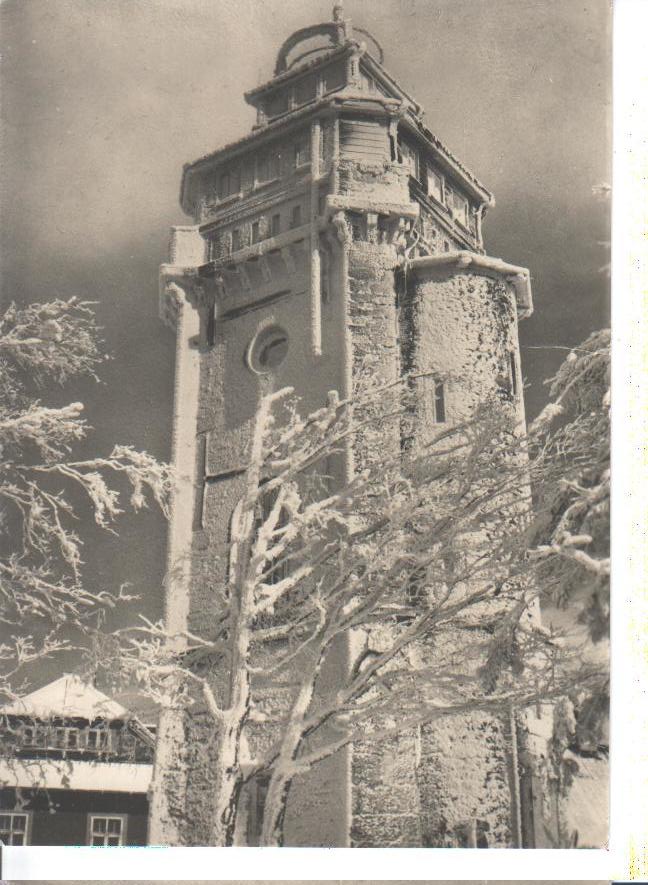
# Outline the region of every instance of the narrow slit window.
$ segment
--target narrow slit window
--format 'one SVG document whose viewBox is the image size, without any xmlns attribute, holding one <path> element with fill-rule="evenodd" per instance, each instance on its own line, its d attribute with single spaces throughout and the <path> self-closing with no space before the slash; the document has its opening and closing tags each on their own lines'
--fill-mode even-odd
<svg viewBox="0 0 648 885">
<path fill-rule="evenodd" d="M 420 171 L 419 154 L 415 147 L 400 139 L 398 144 L 399 150 L 399 161 L 408 169 L 409 173 L 414 179 L 419 180 L 420 176 Z"/>
<path fill-rule="evenodd" d="M 235 228 L 232 232 L 232 252 L 235 252 L 241 249 L 242 245 L 241 229 Z"/>
<path fill-rule="evenodd" d="M 443 202 L 443 181 L 439 173 L 438 173 L 431 167 L 427 165 L 427 191 L 428 195 L 433 197 L 440 202 Z"/>
<path fill-rule="evenodd" d="M 291 228 L 295 228 L 301 225 L 301 205 L 296 205 L 292 207 L 291 216 Z"/>
<path fill-rule="evenodd" d="M 515 398 L 518 394 L 518 382 L 517 361 L 514 351 L 509 351 L 509 369 L 512 394 Z"/>
<path fill-rule="evenodd" d="M 276 236 L 280 233 L 281 229 L 281 216 L 278 212 L 272 216 L 271 225 L 271 232 L 272 236 Z"/>
<path fill-rule="evenodd" d="M 263 820 L 270 778 L 266 773 L 255 776 L 250 784 L 249 793 L 248 819 L 247 823 L 248 837 L 247 842 L 248 846 L 258 846 L 260 842 L 263 824 Z"/>
<path fill-rule="evenodd" d="M 215 338 L 215 306 L 211 303 L 207 308 L 206 322 L 205 326 L 206 346 L 213 346 Z"/>
<path fill-rule="evenodd" d="M 446 422 L 445 392 L 443 381 L 435 379 L 433 388 L 434 394 L 434 419 L 437 424 Z"/>
<path fill-rule="evenodd" d="M 204 432 L 197 439 L 196 492 L 194 519 L 194 532 L 203 529 L 206 478 L 207 454 L 207 438 Z"/>
<path fill-rule="evenodd" d="M 295 165 L 297 168 L 308 164 L 310 161 L 310 146 L 307 139 L 302 139 L 295 144 L 294 153 Z"/>
<path fill-rule="evenodd" d="M 252 241 L 253 245 L 254 244 L 259 242 L 260 238 L 260 224 L 258 220 L 252 223 L 251 231 Z"/>
</svg>

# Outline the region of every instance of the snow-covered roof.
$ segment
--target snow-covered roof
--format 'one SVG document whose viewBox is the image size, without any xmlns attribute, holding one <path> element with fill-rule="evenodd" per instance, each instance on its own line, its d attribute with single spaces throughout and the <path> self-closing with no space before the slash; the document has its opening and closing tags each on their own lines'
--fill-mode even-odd
<svg viewBox="0 0 648 885">
<path fill-rule="evenodd" d="M 127 709 L 74 674 L 65 674 L 64 676 L 21 698 L 0 708 L 0 712 L 7 715 L 26 716 L 42 719 L 54 717 L 69 718 L 83 718 L 91 721 L 98 718 L 115 719 L 127 719 L 132 716 Z"/>
<path fill-rule="evenodd" d="M 458 250 L 439 254 L 414 258 L 408 262 L 408 272 L 414 272 L 418 269 L 448 268 L 459 271 L 466 270 L 482 272 L 488 275 L 502 276 L 512 283 L 515 292 L 520 318 L 529 317 L 533 311 L 533 305 L 529 269 L 509 264 L 498 258 L 482 255 L 465 250 Z"/>
<path fill-rule="evenodd" d="M 153 768 L 152 764 L 136 763 L 115 763 L 78 760 L 58 760 L 50 759 L 36 760 L 8 759 L 0 759 L 0 786 L 12 788 L 55 789 L 134 793 L 146 793 L 149 787 Z"/>
</svg>

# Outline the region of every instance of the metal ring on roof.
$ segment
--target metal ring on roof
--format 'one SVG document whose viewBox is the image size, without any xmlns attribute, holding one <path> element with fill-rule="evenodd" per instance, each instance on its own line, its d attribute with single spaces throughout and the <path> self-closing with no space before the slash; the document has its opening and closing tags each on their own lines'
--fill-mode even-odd
<svg viewBox="0 0 648 885">
<path fill-rule="evenodd" d="M 315 53 L 316 49 L 311 49 L 300 55 L 290 63 L 288 63 L 288 55 L 300 43 L 318 36 L 327 37 L 330 41 L 328 45 L 320 48 L 325 49 L 340 45 L 344 42 L 344 23 L 336 22 L 325 22 L 300 29 L 288 37 L 281 46 L 278 53 L 274 72 L 276 76 L 288 70 L 306 55 Z M 353 27 L 353 32 L 360 34 L 371 42 L 381 65 L 384 59 L 384 53 L 382 47 L 376 38 L 364 28 Z"/>
<path fill-rule="evenodd" d="M 381 65 L 384 61 L 384 53 L 383 49 L 381 45 L 375 37 L 369 32 L 366 29 L 353 26 L 353 31 L 363 35 L 369 39 L 373 45 L 377 52 L 377 59 Z"/>
<path fill-rule="evenodd" d="M 332 45 L 338 44 L 339 24 L 331 22 L 328 23 L 323 23 L 303 28 L 295 32 L 284 41 L 278 53 L 275 68 L 275 75 L 283 73 L 290 67 L 287 62 L 287 55 L 301 42 L 320 35 L 329 37 Z"/>
</svg>

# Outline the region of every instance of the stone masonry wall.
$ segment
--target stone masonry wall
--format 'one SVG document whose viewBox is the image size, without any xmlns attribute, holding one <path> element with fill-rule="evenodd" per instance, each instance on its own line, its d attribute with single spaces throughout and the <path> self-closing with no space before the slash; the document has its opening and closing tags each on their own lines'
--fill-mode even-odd
<svg viewBox="0 0 648 885">
<path fill-rule="evenodd" d="M 344 341 L 343 330 L 344 296 L 332 273 L 328 296 L 322 307 L 322 355 L 314 355 L 311 345 L 311 317 L 308 294 L 308 268 L 304 253 L 294 249 L 295 267 L 289 275 L 273 257 L 270 261 L 272 278 L 264 282 L 254 275 L 250 292 L 230 285 L 231 296 L 220 302 L 213 342 L 203 344 L 200 354 L 200 391 L 196 431 L 198 443 L 194 468 L 196 500 L 191 564 L 189 629 L 205 637 L 229 603 L 223 592 L 227 577 L 229 532 L 232 514 L 242 492 L 242 477 L 235 472 L 245 466 L 256 405 L 268 382 L 276 389 L 290 384 L 302 398 L 305 412 L 323 405 L 329 390 L 343 390 Z M 173 757 L 179 768 L 166 779 L 166 793 L 184 845 L 208 845 L 214 802 L 213 764 L 217 747 L 217 729 L 207 712 L 194 707 L 180 727 L 184 734 L 174 740 Z M 345 845 L 348 814 L 344 811 L 348 786 L 348 758 L 344 750 L 295 782 L 291 792 L 285 825 L 285 845 Z M 250 343 L 262 329 L 275 324 L 286 329 L 290 341 L 286 358 L 270 379 L 253 374 L 245 360 Z M 288 705 L 298 682 L 298 674 L 288 672 L 282 685 L 253 684 L 253 692 L 276 721 Z M 226 698 L 228 675 L 223 663 L 206 661 L 199 665 L 220 698 Z M 325 692 L 340 682 L 338 668 L 346 663 L 346 651 L 341 647 L 325 666 L 320 687 Z M 267 745 L 273 736 L 267 727 L 250 730 L 250 752 Z M 278 291 L 286 295 L 256 309 L 252 303 Z M 243 812 L 238 838 L 244 845 L 247 837 Z M 204 485 L 203 474 L 211 477 Z"/>
<path fill-rule="evenodd" d="M 389 741 L 356 743 L 353 748 L 351 776 L 352 805 L 351 844 L 355 846 L 416 846 L 421 844 L 419 801 L 415 762 L 416 756 L 415 735 L 410 732 Z M 398 377 L 401 370 L 397 331 L 397 314 L 394 278 L 396 255 L 393 246 L 354 241 L 349 252 L 349 326 L 354 378 L 388 383 Z M 363 432 L 354 442 L 354 460 L 358 470 L 377 459 L 381 461 L 400 452 L 400 423 L 395 421 L 392 425 L 382 423 Z M 369 409 L 366 414 L 358 415 L 359 420 L 369 418 Z"/>
<path fill-rule="evenodd" d="M 469 828 L 474 825 L 477 839 L 483 842 L 476 847 L 503 847 L 512 845 L 512 831 L 510 737 L 506 725 L 496 718 L 476 714 L 450 718 L 423 727 L 421 735 L 421 759 L 418 771 L 422 810 L 421 821 L 423 845 L 437 847 L 469 847 Z"/>
<path fill-rule="evenodd" d="M 434 372 L 444 379 L 446 391 L 446 417 L 451 423 L 469 418 L 482 404 L 494 398 L 511 401 L 511 394 L 509 353 L 513 353 L 519 362 L 515 300 L 511 285 L 480 274 L 417 269 L 416 278 L 410 281 L 402 317 L 403 326 L 401 334 L 406 365 L 414 372 Z"/>
<path fill-rule="evenodd" d="M 413 372 L 430 372 L 444 381 L 446 421 L 452 424 L 471 417 L 481 405 L 492 399 L 512 400 L 509 353 L 518 354 L 515 302 L 509 285 L 476 273 L 419 270 L 410 282 L 401 319 L 405 363 Z M 506 724 L 492 716 L 477 713 L 444 719 L 422 727 L 419 779 L 423 844 L 436 847 L 459 847 L 477 843 L 481 847 L 503 847 L 513 845 L 514 795 L 511 738 Z M 433 413 L 426 409 L 424 389 L 417 435 L 423 441 L 433 428 L 427 423 Z M 461 637 L 455 636 L 452 642 L 461 643 Z"/>
</svg>

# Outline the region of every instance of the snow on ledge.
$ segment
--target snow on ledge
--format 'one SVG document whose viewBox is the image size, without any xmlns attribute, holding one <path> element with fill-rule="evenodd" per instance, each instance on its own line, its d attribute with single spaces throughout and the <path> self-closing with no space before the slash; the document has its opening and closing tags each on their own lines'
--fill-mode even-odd
<svg viewBox="0 0 648 885">
<path fill-rule="evenodd" d="M 458 271 L 474 270 L 505 277 L 514 287 L 520 318 L 527 318 L 533 311 L 533 304 L 531 291 L 530 274 L 528 269 L 506 263 L 501 259 L 475 253 L 465 250 L 458 250 L 429 256 L 424 256 L 412 259 L 408 263 L 408 272 L 414 272 L 428 268 L 448 268 Z"/>
<path fill-rule="evenodd" d="M 79 760 L 42 759 L 38 760 L 0 759 L 0 786 L 4 788 L 30 788 L 133 793 L 147 793 L 152 775 L 152 764 L 114 763 Z"/>
</svg>

